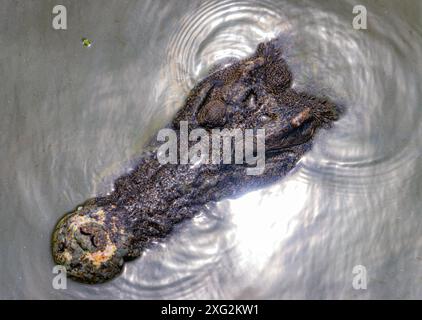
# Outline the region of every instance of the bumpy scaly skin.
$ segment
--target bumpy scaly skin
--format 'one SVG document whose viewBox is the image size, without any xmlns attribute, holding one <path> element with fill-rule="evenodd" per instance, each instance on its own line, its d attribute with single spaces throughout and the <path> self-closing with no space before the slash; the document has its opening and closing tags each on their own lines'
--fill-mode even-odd
<svg viewBox="0 0 422 320">
<path fill-rule="evenodd" d="M 312 146 L 312 138 L 319 127 L 328 128 L 338 117 L 338 108 L 326 99 L 317 98 L 291 89 L 292 77 L 276 39 L 259 45 L 254 55 L 223 69 L 215 71 L 197 85 L 190 93 L 184 106 L 178 113 L 169 127 L 178 131 L 180 121 L 188 121 L 190 129 L 201 127 L 209 130 L 213 128 L 241 129 L 265 128 L 266 161 L 264 174 L 255 176 L 245 174 L 246 165 L 202 165 L 198 166 L 184 165 L 162 165 L 157 161 L 156 146 L 143 159 L 131 173 L 116 180 L 114 190 L 110 195 L 89 200 L 76 211 L 67 215 L 59 221 L 53 234 L 52 247 L 55 262 L 65 266 L 69 276 L 81 282 L 96 283 L 107 281 L 120 273 L 125 262 L 140 256 L 144 249 L 168 235 L 174 225 L 194 215 L 208 202 L 237 196 L 247 191 L 267 185 L 286 175 Z"/>
</svg>

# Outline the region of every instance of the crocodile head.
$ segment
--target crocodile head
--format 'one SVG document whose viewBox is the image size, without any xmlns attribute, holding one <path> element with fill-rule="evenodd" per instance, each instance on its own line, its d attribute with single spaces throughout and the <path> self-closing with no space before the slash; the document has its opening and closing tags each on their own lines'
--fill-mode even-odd
<svg viewBox="0 0 422 320">
<path fill-rule="evenodd" d="M 291 88 L 292 82 L 292 75 L 285 60 L 277 40 L 259 44 L 254 55 L 215 72 L 201 82 L 192 91 L 185 106 L 176 117 L 173 123 L 177 128 L 177 122 L 182 120 L 189 121 L 195 126 L 211 129 L 217 128 L 224 129 L 265 129 L 265 144 L 267 152 L 276 152 L 310 141 L 319 127 L 329 127 L 333 121 L 338 119 L 340 110 L 336 105 L 328 100 L 297 92 Z"/>
</svg>

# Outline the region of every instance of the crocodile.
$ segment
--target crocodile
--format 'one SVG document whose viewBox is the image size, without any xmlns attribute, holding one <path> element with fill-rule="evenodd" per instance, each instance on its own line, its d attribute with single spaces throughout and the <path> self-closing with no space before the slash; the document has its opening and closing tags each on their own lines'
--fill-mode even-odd
<svg viewBox="0 0 422 320">
<path fill-rule="evenodd" d="M 205 130 L 261 128 L 265 130 L 265 168 L 260 175 L 249 175 L 245 173 L 246 163 L 238 164 L 213 163 L 196 166 L 189 164 L 164 164 L 158 161 L 158 144 L 153 142 L 132 170 L 115 180 L 113 190 L 108 194 L 90 199 L 59 220 L 52 235 L 52 253 L 55 263 L 64 266 L 69 277 L 77 281 L 91 284 L 104 282 L 114 278 L 122 272 L 125 263 L 141 256 L 145 249 L 161 241 L 172 232 L 174 226 L 200 212 L 207 203 L 229 198 L 235 198 L 247 192 L 270 185 L 288 174 L 312 147 L 314 138 L 319 129 L 329 129 L 339 118 L 342 108 L 327 98 L 297 91 L 292 88 L 292 74 L 286 62 L 282 48 L 277 38 L 259 44 L 255 52 L 248 57 L 234 61 L 230 65 L 212 69 L 207 76 L 191 90 L 181 108 L 167 127 L 178 132 L 181 122 L 186 121 L 190 129 L 201 128 Z"/>
</svg>

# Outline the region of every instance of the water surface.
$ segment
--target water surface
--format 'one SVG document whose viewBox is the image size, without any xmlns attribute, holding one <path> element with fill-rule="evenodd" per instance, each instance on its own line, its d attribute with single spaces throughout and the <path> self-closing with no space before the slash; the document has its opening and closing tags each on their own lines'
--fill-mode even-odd
<svg viewBox="0 0 422 320">
<path fill-rule="evenodd" d="M 422 298 L 422 136 L 421 79 L 422 44 L 421 3 L 417 1 L 166 1 L 91 1 L 87 2 L 61 1 L 68 8 L 68 31 L 56 31 L 51 26 L 53 1 L 6 1 L 2 2 L 0 21 L 1 134 L 0 201 L 0 298 L 102 299 L 193 298 L 310 298 L 315 299 Z M 247 194 L 238 199 L 211 204 L 197 217 L 179 226 L 165 242 L 146 252 L 142 258 L 127 264 L 122 276 L 106 284 L 91 286 L 68 281 L 68 290 L 53 290 L 53 263 L 50 252 L 50 236 L 57 219 L 88 198 L 111 191 L 113 179 L 130 169 L 148 141 L 180 108 L 187 93 L 215 64 L 223 65 L 252 53 L 258 43 L 276 36 L 282 37 L 286 58 L 293 71 L 296 89 L 325 95 L 347 106 L 347 114 L 329 131 L 319 133 L 313 150 L 306 155 L 290 176 L 271 187 Z M 355 4 L 364 4 L 368 11 L 368 30 L 352 29 L 352 9 Z M 367 270 L 368 290 L 353 290 L 353 267 L 362 264 Z M 80 42 L 84 36 L 94 41 L 89 49 Z"/>
</svg>

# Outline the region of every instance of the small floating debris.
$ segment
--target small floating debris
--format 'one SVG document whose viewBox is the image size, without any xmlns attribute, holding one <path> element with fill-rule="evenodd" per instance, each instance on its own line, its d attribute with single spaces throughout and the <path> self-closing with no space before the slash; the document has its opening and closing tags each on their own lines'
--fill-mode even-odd
<svg viewBox="0 0 422 320">
<path fill-rule="evenodd" d="M 83 46 L 87 48 L 91 47 L 92 43 L 92 40 L 90 40 L 86 38 L 82 38 L 81 41 Z"/>
</svg>

